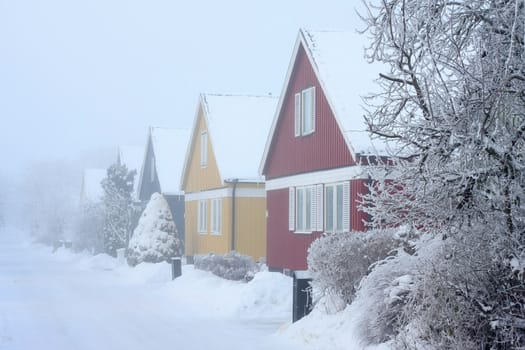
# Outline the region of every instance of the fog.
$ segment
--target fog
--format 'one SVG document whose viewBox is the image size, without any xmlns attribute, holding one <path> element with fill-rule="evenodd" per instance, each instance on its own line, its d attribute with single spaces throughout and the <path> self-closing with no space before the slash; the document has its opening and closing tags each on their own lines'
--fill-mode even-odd
<svg viewBox="0 0 525 350">
<path fill-rule="evenodd" d="M 359 27 L 353 1 L 331 0 L 323 2 L 298 0 L 282 1 L 239 1 L 235 0 L 187 2 L 159 0 L 145 2 L 124 0 L 108 1 L 97 0 L 86 2 L 63 0 L 38 1 L 34 0 L 12 1 L 0 0 L 0 113 L 2 133 L 0 140 L 0 206 L 4 220 L 12 214 L 17 217 L 29 207 L 41 208 L 40 197 L 72 203 L 78 198 L 82 169 L 89 167 L 106 167 L 115 160 L 118 145 L 143 146 L 150 125 L 184 128 L 191 127 L 199 92 L 280 94 L 296 36 L 299 28 L 353 30 Z"/>
</svg>

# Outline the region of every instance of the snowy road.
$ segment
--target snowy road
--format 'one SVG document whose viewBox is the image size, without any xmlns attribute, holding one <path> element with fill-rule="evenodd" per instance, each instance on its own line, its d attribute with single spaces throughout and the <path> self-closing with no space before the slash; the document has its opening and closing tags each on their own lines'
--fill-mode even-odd
<svg viewBox="0 0 525 350">
<path fill-rule="evenodd" d="M 139 270 L 133 276 L 133 270 L 126 267 L 112 267 L 106 263 L 97 265 L 91 259 L 88 265 L 73 254 L 51 254 L 49 249 L 33 245 L 20 243 L 18 238 L 0 231 L 0 349 L 56 349 L 159 349 L 164 348 L 193 349 L 294 349 L 294 344 L 285 343 L 286 339 L 273 335 L 284 320 L 253 319 L 249 321 L 239 317 L 231 317 L 217 307 L 213 291 L 200 288 L 193 293 L 184 288 L 184 280 L 169 282 L 169 265 L 165 264 L 153 272 L 148 272 L 148 280 L 144 281 Z M 202 288 L 210 281 L 203 281 Z"/>
</svg>

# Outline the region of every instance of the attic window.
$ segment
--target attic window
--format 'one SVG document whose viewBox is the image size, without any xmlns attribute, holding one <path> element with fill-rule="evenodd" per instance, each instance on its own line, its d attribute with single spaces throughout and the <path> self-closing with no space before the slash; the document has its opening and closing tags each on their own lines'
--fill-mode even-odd
<svg viewBox="0 0 525 350">
<path fill-rule="evenodd" d="M 315 87 L 309 87 L 295 94 L 295 111 L 294 115 L 295 125 L 294 129 L 295 137 L 304 136 L 311 134 L 315 131 Z"/>
<path fill-rule="evenodd" d="M 205 131 L 204 130 L 201 134 L 201 167 L 206 167 L 207 165 L 207 145 L 208 141 L 207 136 L 207 132 Z"/>
</svg>

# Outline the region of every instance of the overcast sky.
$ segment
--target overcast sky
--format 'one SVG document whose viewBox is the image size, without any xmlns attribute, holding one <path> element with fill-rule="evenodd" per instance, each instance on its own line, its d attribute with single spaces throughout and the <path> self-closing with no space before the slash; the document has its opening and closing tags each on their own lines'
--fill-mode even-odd
<svg viewBox="0 0 525 350">
<path fill-rule="evenodd" d="M 16 171 L 32 161 L 79 157 L 86 152 L 115 148 L 120 144 L 143 145 L 149 125 L 176 127 L 190 127 L 195 113 L 198 92 L 280 94 L 292 51 L 299 28 L 352 30 L 360 26 L 353 9 L 360 1 L 330 0 L 321 1 L 299 0 L 267 0 L 263 1 L 235 0 L 210 1 L 139 0 L 0 0 L 0 117 L 1 121 L 0 152 L 3 167 Z"/>
</svg>

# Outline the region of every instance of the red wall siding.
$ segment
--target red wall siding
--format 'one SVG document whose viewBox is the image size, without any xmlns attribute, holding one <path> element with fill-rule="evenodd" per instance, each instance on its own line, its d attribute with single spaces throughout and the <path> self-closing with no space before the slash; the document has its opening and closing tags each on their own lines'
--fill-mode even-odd
<svg viewBox="0 0 525 350">
<path fill-rule="evenodd" d="M 300 47 L 280 113 L 264 170 L 267 179 L 325 169 L 330 169 L 355 164 L 344 138 L 338 126 L 330 107 L 306 55 L 304 49 Z M 312 86 L 316 86 L 316 110 L 315 133 L 302 137 L 294 138 L 294 99 L 295 93 Z"/>
<path fill-rule="evenodd" d="M 267 225 L 267 263 L 270 268 L 286 268 L 294 270 L 307 270 L 307 265 L 306 259 L 308 248 L 313 241 L 321 235 L 319 233 L 309 234 L 294 234 L 288 230 L 288 189 L 282 189 L 267 192 L 267 206 L 268 210 Z"/>
<path fill-rule="evenodd" d="M 277 268 L 281 269 L 286 268 L 294 270 L 303 270 L 307 269 L 307 252 L 310 245 L 314 240 L 321 236 L 321 232 L 316 232 L 312 234 L 296 234 L 288 230 L 288 200 L 289 188 L 285 189 L 267 191 L 267 206 L 268 210 L 267 225 L 267 263 L 270 268 Z M 356 231 L 363 231 L 367 229 L 364 223 L 368 218 L 368 215 L 358 209 L 359 195 L 367 192 L 366 183 L 366 179 L 351 180 L 350 192 L 351 198 L 350 214 L 351 230 Z"/>
<path fill-rule="evenodd" d="M 284 99 L 263 172 L 267 180 L 290 175 L 354 165 L 355 161 L 352 157 L 330 107 L 306 55 L 304 49 L 300 46 Z M 296 234 L 288 230 L 288 188 L 283 189 L 267 191 L 267 207 L 268 211 L 267 226 L 267 263 L 270 268 L 300 270 L 307 270 L 307 252 L 310 245 L 314 240 L 321 236 L 320 232 L 309 234 Z M 315 132 L 309 136 L 295 138 L 294 133 L 294 94 L 311 86 L 316 86 L 316 119 Z M 367 215 L 357 209 L 359 194 L 366 193 L 366 179 L 351 180 L 351 206 L 350 211 L 351 229 L 355 231 L 362 231 L 366 229 L 363 221 L 367 219 Z"/>
</svg>

